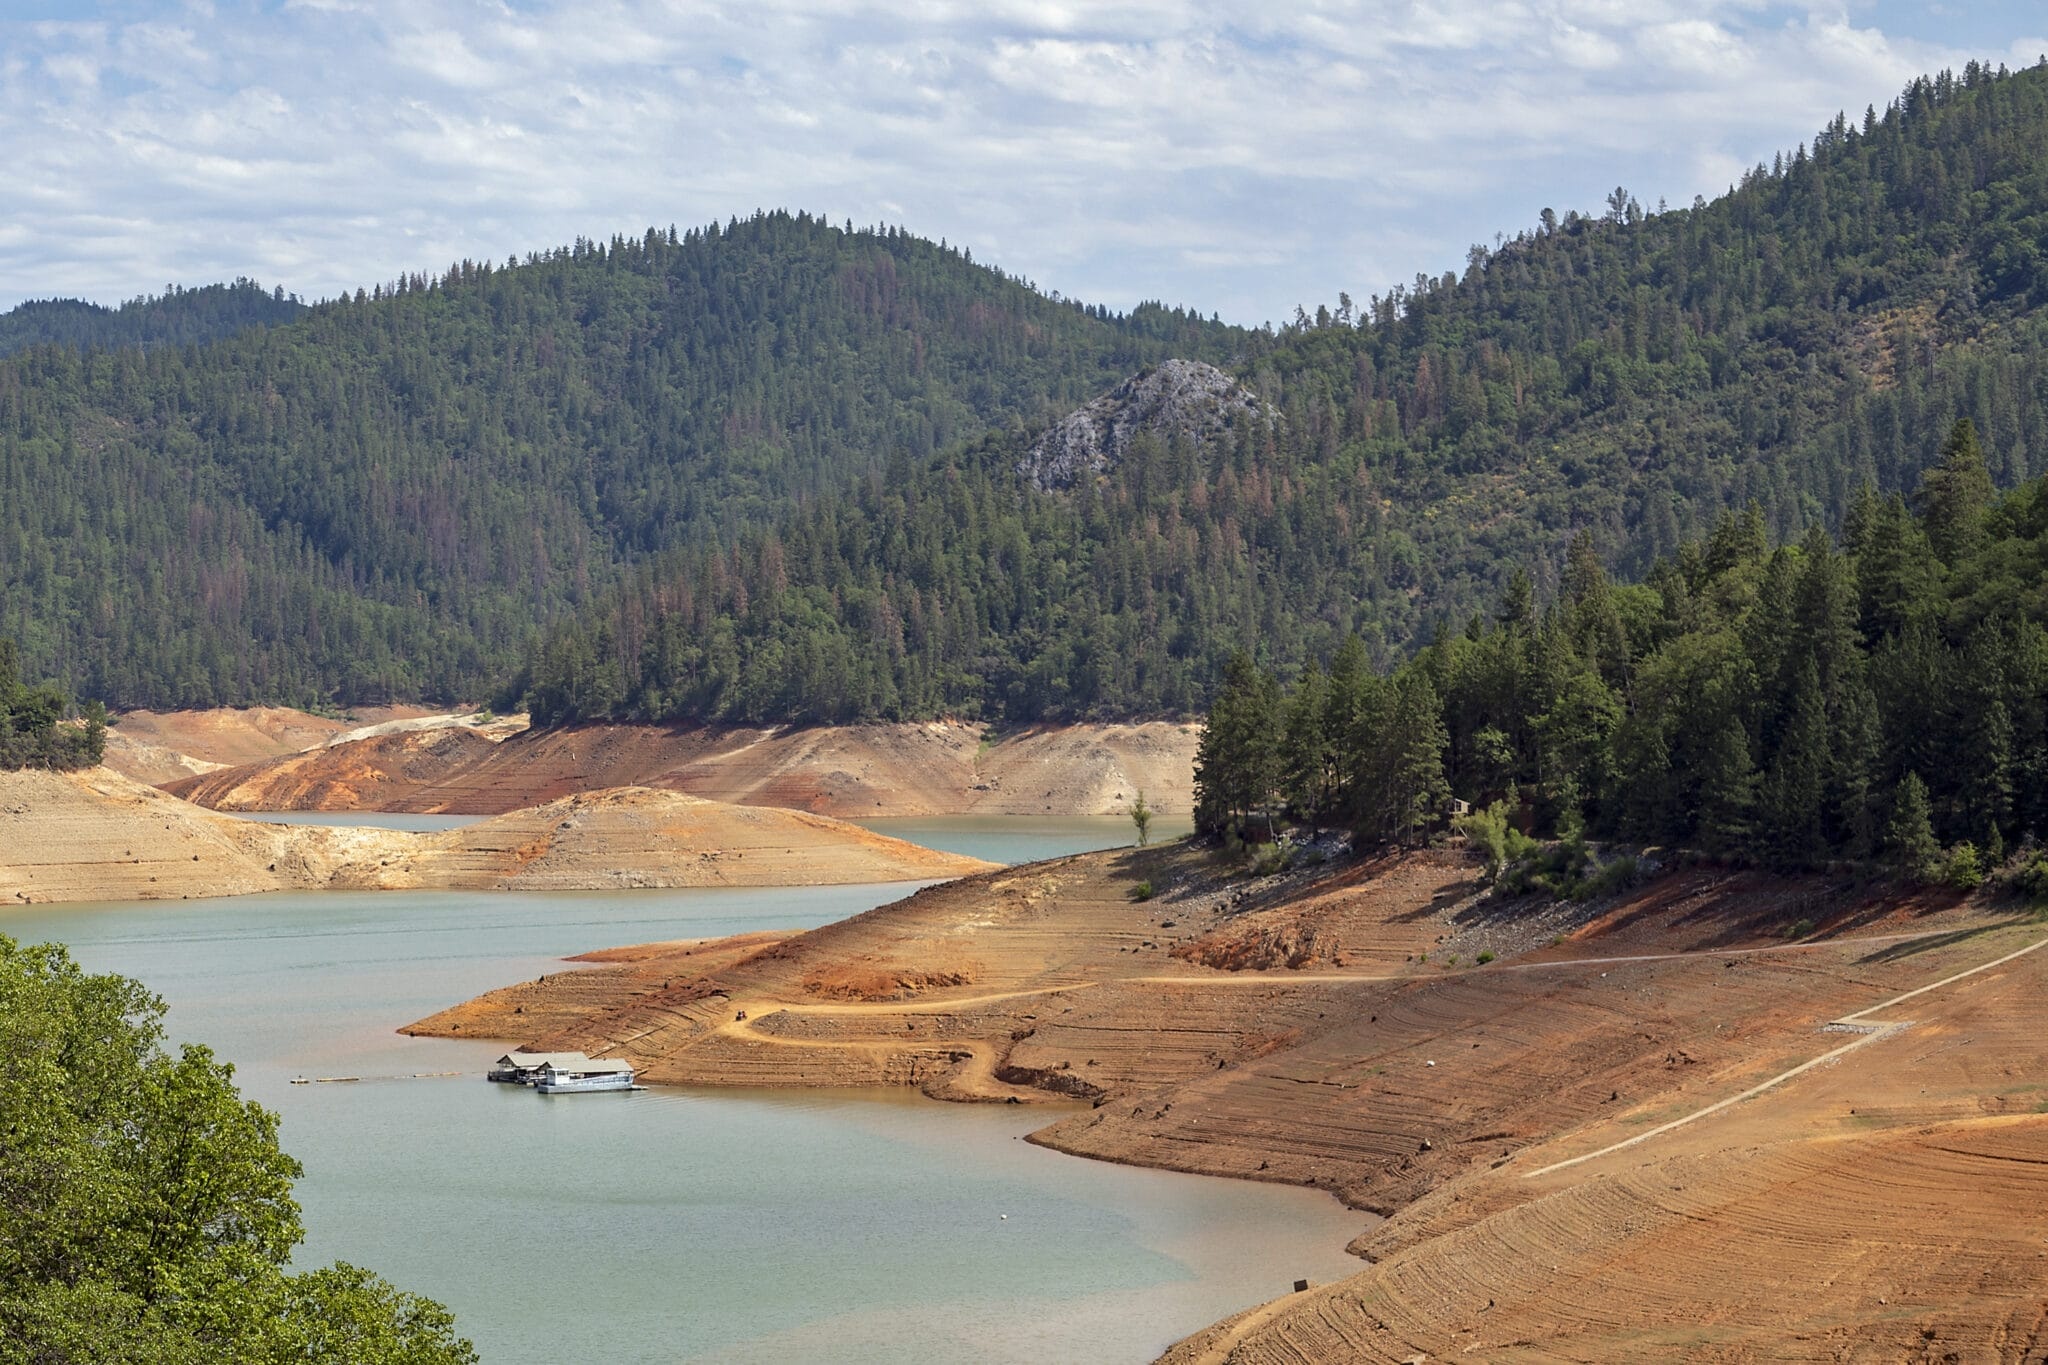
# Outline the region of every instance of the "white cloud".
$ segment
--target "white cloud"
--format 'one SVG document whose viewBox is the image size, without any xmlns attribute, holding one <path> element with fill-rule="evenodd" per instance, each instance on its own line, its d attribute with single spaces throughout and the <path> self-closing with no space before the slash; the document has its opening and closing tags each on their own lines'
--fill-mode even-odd
<svg viewBox="0 0 2048 1365">
<path fill-rule="evenodd" d="M 468 257 L 494 258 L 585 236 L 791 206 L 943 236 L 1047 288 L 1122 305 L 1157 296 L 1254 322 L 1461 263 L 1466 244 L 1530 223 L 1541 206 L 1591 208 L 1618 181 L 1649 202 L 1717 193 L 1742 168 L 1808 136 L 1839 109 L 1886 102 L 1912 74 L 1977 55 L 1887 33 L 1888 16 L 1760 0 L 1313 0 L 1255 9 L 1213 1 L 679 0 L 293 0 L 279 10 L 247 1 L 137 21 L 120 8 L 81 23 L 0 23 L 0 131 L 12 192 L 0 197 L 0 304 L 57 292 L 104 299 L 246 273 L 315 296 Z"/>
</svg>

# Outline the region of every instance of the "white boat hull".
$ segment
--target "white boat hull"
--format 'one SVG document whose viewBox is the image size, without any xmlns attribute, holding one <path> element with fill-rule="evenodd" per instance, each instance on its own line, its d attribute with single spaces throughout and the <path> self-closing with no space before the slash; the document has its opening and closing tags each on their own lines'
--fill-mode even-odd
<svg viewBox="0 0 2048 1365">
<path fill-rule="evenodd" d="M 567 1079 L 537 1082 L 534 1089 L 543 1094 L 561 1094 L 630 1091 L 635 1088 L 632 1074 L 625 1075 Z"/>
</svg>

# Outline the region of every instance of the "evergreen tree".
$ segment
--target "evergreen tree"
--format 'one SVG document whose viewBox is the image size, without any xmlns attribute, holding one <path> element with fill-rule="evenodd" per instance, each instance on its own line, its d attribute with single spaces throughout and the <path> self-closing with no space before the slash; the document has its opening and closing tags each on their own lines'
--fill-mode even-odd
<svg viewBox="0 0 2048 1365">
<path fill-rule="evenodd" d="M 1245 829 L 1253 816 L 1259 817 L 1257 833 L 1264 833 L 1279 782 L 1276 683 L 1242 651 L 1232 656 L 1198 744 L 1194 772 L 1195 822 L 1198 833 L 1216 833 Z"/>
<path fill-rule="evenodd" d="M 1442 762 L 1447 742 L 1438 696 L 1425 673 L 1413 669 L 1402 676 L 1396 692 L 1392 723 L 1383 750 L 1387 761 L 1389 798 L 1383 817 L 1383 833 L 1401 843 L 1416 840 L 1441 818 L 1450 797 Z"/>
<path fill-rule="evenodd" d="M 1752 816 L 1758 788 L 1758 779 L 1747 733 L 1733 716 L 1726 716 L 1710 733 L 1699 760 L 1699 836 L 1703 846 L 1713 852 L 1738 856 L 1751 851 L 1749 844 L 1755 828 Z"/>
<path fill-rule="evenodd" d="M 1830 763 L 1829 726 L 1818 672 L 1809 656 L 1799 668 L 1781 738 L 1763 787 L 1762 818 L 1778 861 L 1796 866 L 1822 856 L 1828 848 L 1823 826 Z"/>
<path fill-rule="evenodd" d="M 1144 791 L 1139 788 L 1129 810 L 1139 847 L 1146 847 L 1149 842 L 1149 833 L 1154 813 L 1148 805 Z"/>
<path fill-rule="evenodd" d="M 1895 789 L 1891 814 L 1885 837 L 1885 852 L 1891 865 L 1916 880 L 1931 881 L 1939 874 L 1940 850 L 1933 833 L 1927 788 L 1917 774 L 1908 772 Z"/>
<path fill-rule="evenodd" d="M 1938 464 L 1926 472 L 1918 495 L 1927 535 L 1935 556 L 1943 563 L 1953 567 L 1978 544 L 1985 512 L 1993 496 L 1993 484 L 1971 418 L 1957 419 L 1942 447 Z"/>
<path fill-rule="evenodd" d="M 1329 689 L 1322 668 L 1312 659 L 1284 703 L 1280 759 L 1281 783 L 1286 807 L 1304 819 L 1328 808 L 1335 750 L 1326 741 L 1325 719 Z"/>
</svg>

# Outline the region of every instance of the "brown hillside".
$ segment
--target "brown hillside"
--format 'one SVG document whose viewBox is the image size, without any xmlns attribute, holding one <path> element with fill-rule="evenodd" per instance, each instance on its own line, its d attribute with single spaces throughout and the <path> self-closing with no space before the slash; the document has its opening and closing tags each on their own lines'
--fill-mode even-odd
<svg viewBox="0 0 2048 1365">
<path fill-rule="evenodd" d="M 661 945 L 494 993 L 411 1027 L 626 1055 L 652 1080 L 700 1084 L 915 1085 L 938 1097 L 1088 1100 L 1032 1140 L 1101 1159 L 1318 1186 L 1391 1217 L 1357 1248 L 1380 1262 L 1340 1284 L 1273 1304 L 1176 1347 L 1175 1360 L 1528 1359 L 1902 1359 L 1925 1343 L 1955 1343 L 1961 1359 L 2036 1359 L 2048 1252 L 2048 1048 L 2046 927 L 1949 896 L 1897 897 L 1849 881 L 1679 870 L 1609 903 L 1581 908 L 1483 901 L 1465 863 L 1445 853 L 1314 870 L 1260 883 L 1225 877 L 1200 852 L 1183 847 L 1088 855 L 966 879 L 772 946 Z M 1138 904 L 1127 893 L 1143 879 L 1161 894 Z"/>
<path fill-rule="evenodd" d="M 297 753 L 380 726 L 426 724 L 456 720 L 413 705 L 364 708 L 345 721 L 281 707 L 224 708 L 164 713 L 141 710 L 120 714 L 108 731 L 105 764 L 122 775 L 154 785 Z"/>
<path fill-rule="evenodd" d="M 1144 724 L 1049 727 L 988 739 L 985 726 L 936 723 L 770 730 L 633 726 L 592 726 L 515 735 L 498 744 L 462 729 L 386 734 L 173 781 L 166 788 L 204 806 L 227 810 L 366 810 L 492 814 L 578 791 L 621 786 L 663 787 L 734 804 L 783 807 L 851 818 L 935 814 L 1110 814 L 1123 812 L 1141 788 L 1155 810 L 1183 814 L 1190 809 L 1196 726 L 1154 721 Z"/>
<path fill-rule="evenodd" d="M 827 818 L 802 813 L 727 806 L 678 793 L 632 789 L 581 794 L 438 834 L 271 824 L 214 814 L 103 769 L 74 774 L 0 773 L 0 904 L 82 900 L 175 899 L 294 889 L 577 889 L 730 885 L 786 885 L 927 880 L 984 871 L 989 864 L 936 852 Z"/>
</svg>

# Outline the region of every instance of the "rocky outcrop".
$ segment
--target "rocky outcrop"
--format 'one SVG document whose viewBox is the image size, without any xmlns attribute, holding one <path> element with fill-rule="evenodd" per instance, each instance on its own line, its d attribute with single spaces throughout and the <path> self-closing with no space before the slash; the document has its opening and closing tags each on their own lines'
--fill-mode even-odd
<svg viewBox="0 0 2048 1365">
<path fill-rule="evenodd" d="M 1165 441 L 1179 435 L 1201 444 L 1234 431 L 1241 423 L 1273 420 L 1254 394 L 1222 370 L 1203 362 L 1174 359 L 1137 375 L 1058 421 L 1031 447 L 1019 464 L 1019 472 L 1041 490 L 1071 487 L 1087 475 L 1100 474 L 1120 461 L 1137 435 L 1147 431 Z"/>
</svg>

